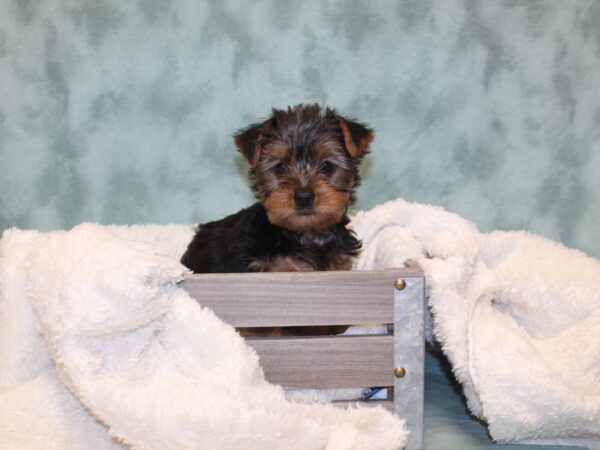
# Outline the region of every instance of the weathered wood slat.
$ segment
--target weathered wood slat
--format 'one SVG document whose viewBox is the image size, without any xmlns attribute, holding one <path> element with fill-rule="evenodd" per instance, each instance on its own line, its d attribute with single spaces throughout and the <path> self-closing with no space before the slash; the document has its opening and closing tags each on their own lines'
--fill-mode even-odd
<svg viewBox="0 0 600 450">
<path fill-rule="evenodd" d="M 247 338 L 247 343 L 258 352 L 267 380 L 291 388 L 345 388 L 394 386 L 394 402 L 386 401 L 364 402 L 368 406 L 380 405 L 406 418 L 406 426 L 411 432 L 406 448 L 412 450 L 423 449 L 423 345 L 424 283 L 423 274 L 418 270 L 409 268 L 369 271 L 286 273 L 203 274 L 188 276 L 182 285 L 199 303 L 212 309 L 224 320 L 237 327 L 265 327 L 367 324 L 371 323 L 384 324 L 395 323 L 395 336 L 349 336 L 274 338 L 267 339 Z M 404 368 L 406 372 L 402 378 L 394 379 L 393 372 L 395 366 Z M 394 281 L 398 278 L 405 278 L 405 287 L 394 289 Z M 336 402 L 339 406 L 355 402 Z"/>
<path fill-rule="evenodd" d="M 186 277 L 182 286 L 202 305 L 210 308 L 225 321 L 236 327 L 306 326 L 387 323 L 393 323 L 394 281 L 399 277 L 406 278 L 421 277 L 422 273 L 417 270 L 409 268 L 401 268 L 375 271 L 341 271 L 319 272 L 265 273 L 197 274 Z"/>
<path fill-rule="evenodd" d="M 258 353 L 267 381 L 291 388 L 350 388 L 392 386 L 394 382 L 393 369 L 393 335 L 358 335 L 354 336 L 274 338 L 265 339 L 247 338 L 247 343 Z"/>
</svg>

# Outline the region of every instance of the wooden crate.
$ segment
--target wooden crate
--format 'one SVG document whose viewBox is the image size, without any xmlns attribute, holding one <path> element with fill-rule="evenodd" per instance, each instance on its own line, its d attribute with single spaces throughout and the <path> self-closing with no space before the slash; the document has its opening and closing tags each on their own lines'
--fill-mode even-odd
<svg viewBox="0 0 600 450">
<path fill-rule="evenodd" d="M 202 305 L 210 308 L 225 321 L 238 328 L 384 324 L 393 324 L 393 335 L 304 336 L 267 338 L 247 338 L 247 342 L 258 354 L 267 380 L 288 388 L 342 388 L 393 387 L 393 401 L 367 401 L 366 405 L 382 405 L 404 419 L 410 432 L 407 449 L 423 449 L 424 341 L 424 280 L 422 272 L 411 268 L 371 271 L 351 271 L 221 274 L 197 274 L 187 277 L 184 283 L 186 290 Z"/>
</svg>

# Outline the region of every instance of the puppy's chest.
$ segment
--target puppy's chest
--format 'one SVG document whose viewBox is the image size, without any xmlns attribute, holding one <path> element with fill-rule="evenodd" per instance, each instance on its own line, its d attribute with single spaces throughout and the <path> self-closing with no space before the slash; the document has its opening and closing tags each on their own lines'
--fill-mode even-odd
<svg viewBox="0 0 600 450">
<path fill-rule="evenodd" d="M 269 252 L 254 259 L 250 262 L 249 268 L 253 270 L 275 272 L 330 270 L 351 270 L 351 255 L 340 251 L 336 244 L 335 239 L 329 236 L 317 236 L 309 238 L 301 236 L 288 242 L 278 243 L 271 248 Z"/>
</svg>

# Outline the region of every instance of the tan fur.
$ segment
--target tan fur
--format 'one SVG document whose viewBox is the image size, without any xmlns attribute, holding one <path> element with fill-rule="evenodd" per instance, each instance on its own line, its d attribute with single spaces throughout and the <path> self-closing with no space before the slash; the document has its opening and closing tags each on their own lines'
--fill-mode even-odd
<svg viewBox="0 0 600 450">
<path fill-rule="evenodd" d="M 363 138 L 356 142 L 353 138 L 347 124 L 344 119 L 340 119 L 340 126 L 342 130 L 346 147 L 349 153 L 353 158 L 365 156 L 364 155 L 370 143 L 374 137 L 373 133 L 369 133 Z"/>
</svg>

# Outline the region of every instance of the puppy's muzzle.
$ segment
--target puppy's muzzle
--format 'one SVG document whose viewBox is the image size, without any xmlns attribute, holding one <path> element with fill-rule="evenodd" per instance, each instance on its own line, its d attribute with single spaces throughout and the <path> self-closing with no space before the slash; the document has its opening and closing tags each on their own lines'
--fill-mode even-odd
<svg viewBox="0 0 600 450">
<path fill-rule="evenodd" d="M 298 208 L 308 208 L 312 206 L 315 197 L 313 192 L 309 190 L 305 191 L 296 191 L 294 194 L 294 200 Z"/>
</svg>

